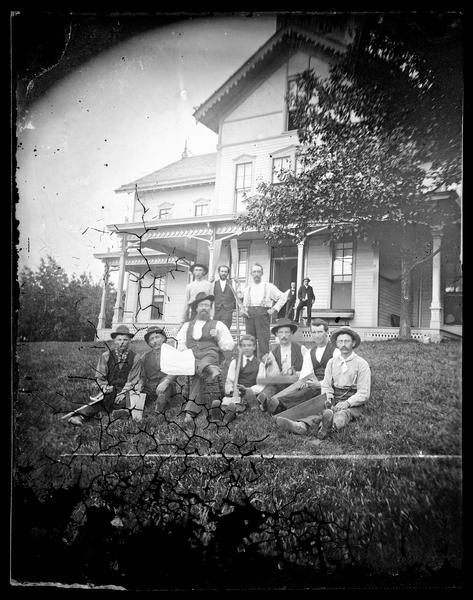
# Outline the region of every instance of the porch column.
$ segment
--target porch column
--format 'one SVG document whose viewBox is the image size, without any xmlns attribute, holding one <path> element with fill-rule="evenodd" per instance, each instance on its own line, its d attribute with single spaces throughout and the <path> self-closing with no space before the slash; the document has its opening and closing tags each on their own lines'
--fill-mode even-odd
<svg viewBox="0 0 473 600">
<path fill-rule="evenodd" d="M 298 249 L 297 266 L 297 283 L 296 290 L 298 291 L 302 284 L 303 270 L 304 248 L 305 242 L 305 237 L 304 240 L 297 244 Z"/>
<path fill-rule="evenodd" d="M 116 324 L 123 320 L 123 310 L 122 297 L 124 277 L 125 273 L 126 253 L 126 234 L 121 234 L 121 249 L 119 267 L 119 271 L 117 287 L 117 295 L 115 304 L 114 308 L 113 323 Z"/>
<path fill-rule="evenodd" d="M 101 329 L 105 328 L 106 318 L 106 304 L 108 293 L 109 269 L 109 264 L 105 261 L 104 268 L 104 272 L 102 290 L 102 294 L 100 311 L 98 320 L 97 329 Z"/>
<path fill-rule="evenodd" d="M 208 278 L 211 282 L 214 278 L 214 259 L 215 237 L 215 232 L 213 229 L 212 232 L 208 244 L 209 242 L 209 255 L 208 274 Z"/>
<path fill-rule="evenodd" d="M 440 251 L 442 236 L 442 227 L 436 227 L 432 229 L 433 246 L 432 251 L 433 253 L 438 252 L 433 256 L 432 263 L 432 299 L 430 307 L 431 315 L 430 324 L 430 328 L 439 331 L 438 335 L 440 336 L 440 329 L 443 322 L 443 310 L 441 298 L 441 255 Z"/>
</svg>

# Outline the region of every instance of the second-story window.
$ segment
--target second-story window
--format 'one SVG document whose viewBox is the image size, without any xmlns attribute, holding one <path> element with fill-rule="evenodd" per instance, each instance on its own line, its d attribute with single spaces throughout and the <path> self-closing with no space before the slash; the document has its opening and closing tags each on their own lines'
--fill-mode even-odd
<svg viewBox="0 0 473 600">
<path fill-rule="evenodd" d="M 194 208 L 194 216 L 203 216 L 208 214 L 208 204 L 196 204 Z"/>
<path fill-rule="evenodd" d="M 235 208 L 237 212 L 239 212 L 245 209 L 244 200 L 246 195 L 247 195 L 251 192 L 252 172 L 252 162 L 247 162 L 236 165 L 235 184 Z"/>
<path fill-rule="evenodd" d="M 353 240 L 345 240 L 340 242 L 336 242 L 333 247 L 332 268 L 332 286 L 331 309 L 340 309 L 351 308 L 352 295 L 353 259 Z"/>
<path fill-rule="evenodd" d="M 294 78 L 288 80 L 287 97 L 287 131 L 298 129 L 299 126 L 294 97 L 297 95 L 298 89 L 297 80 Z"/>
<path fill-rule="evenodd" d="M 171 217 L 171 208 L 161 208 L 159 211 L 159 219 L 167 219 Z"/>
<path fill-rule="evenodd" d="M 290 160 L 290 156 L 282 156 L 284 157 L 273 158 L 272 167 L 272 183 L 275 184 L 280 183 L 280 178 L 281 170 L 285 170 L 289 169 L 291 161 Z"/>
</svg>

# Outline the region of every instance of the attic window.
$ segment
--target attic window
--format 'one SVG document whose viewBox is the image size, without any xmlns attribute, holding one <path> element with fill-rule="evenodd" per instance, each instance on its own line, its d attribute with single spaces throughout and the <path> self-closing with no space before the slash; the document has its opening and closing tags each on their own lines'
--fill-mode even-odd
<svg viewBox="0 0 473 600">
<path fill-rule="evenodd" d="M 208 205 L 207 203 L 203 203 L 201 204 L 196 204 L 194 208 L 194 216 L 203 216 L 207 214 L 208 214 Z"/>
<path fill-rule="evenodd" d="M 159 219 L 166 219 L 170 218 L 171 214 L 171 208 L 167 207 L 165 208 L 161 208 L 159 211 Z"/>
</svg>

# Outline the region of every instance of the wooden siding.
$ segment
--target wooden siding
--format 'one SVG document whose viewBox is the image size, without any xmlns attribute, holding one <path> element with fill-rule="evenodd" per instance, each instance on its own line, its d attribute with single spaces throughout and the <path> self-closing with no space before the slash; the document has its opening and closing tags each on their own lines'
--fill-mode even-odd
<svg viewBox="0 0 473 600">
<path fill-rule="evenodd" d="M 373 268 L 375 257 L 372 246 L 370 241 L 364 242 L 357 239 L 354 245 L 355 250 L 354 263 L 354 276 L 352 286 L 352 304 L 355 311 L 354 319 L 351 323 L 353 327 L 370 327 L 378 325 L 374 320 L 376 317 L 373 307 L 373 295 L 377 292 L 373 282 Z"/>
<path fill-rule="evenodd" d="M 329 244 L 323 245 L 326 238 L 319 236 L 311 236 L 306 243 L 305 252 L 305 264 L 304 275 L 311 279 L 310 285 L 314 288 L 315 300 L 313 308 L 330 308 L 330 283 L 331 261 L 331 252 Z"/>
<path fill-rule="evenodd" d="M 392 281 L 380 276 L 379 283 L 379 300 L 378 323 L 378 327 L 391 327 L 391 314 L 395 314 L 399 316 L 400 312 L 400 306 L 401 288 L 400 281 Z"/>
</svg>

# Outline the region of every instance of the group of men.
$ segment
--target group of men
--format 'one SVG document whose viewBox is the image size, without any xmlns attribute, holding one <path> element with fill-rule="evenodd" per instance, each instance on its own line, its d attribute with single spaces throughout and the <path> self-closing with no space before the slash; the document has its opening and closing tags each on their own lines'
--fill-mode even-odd
<svg viewBox="0 0 473 600">
<path fill-rule="evenodd" d="M 192 377 L 184 409 L 184 425 L 195 426 L 198 415 L 203 413 L 228 424 L 246 410 L 259 409 L 271 415 L 279 429 L 301 435 L 313 432 L 321 441 L 333 430 L 342 428 L 362 414 L 362 407 L 370 396 L 371 375 L 368 363 L 354 352 L 360 343 L 359 333 L 348 327 L 340 327 L 329 336 L 329 325 L 318 318 L 312 324 L 314 347 L 310 350 L 292 339 L 299 326 L 289 318 L 281 318 L 271 327 L 269 317 L 283 306 L 288 296 L 270 283 L 262 282 L 263 268 L 257 264 L 251 268 L 252 280 L 240 299 L 228 281 L 229 267 L 218 267 L 219 279 L 212 283 L 205 280 L 206 266 L 196 264 L 193 268 L 195 279 L 186 289 L 186 309 L 176 338 L 178 350 L 191 349 L 195 360 L 195 373 Z M 164 329 L 154 325 L 148 328 L 144 338 L 150 349 L 139 358 L 128 346 L 134 335 L 122 324 L 111 334 L 115 346 L 103 353 L 99 360 L 96 379 L 101 391 L 94 402 L 77 410 L 68 422 L 81 426 L 86 420 L 103 411 L 119 417 L 129 415 L 130 395 L 132 391 L 146 394 L 145 407 L 154 405 L 157 412 L 165 411 L 175 393 L 175 377 L 161 371 L 161 347 L 168 340 Z M 239 337 L 239 358 L 231 358 L 236 344 L 230 332 L 232 316 L 238 302 L 246 321 L 246 334 Z M 218 385 L 218 398 L 210 402 L 204 388 L 213 383 Z M 279 341 L 271 350 L 269 346 L 270 330 Z M 225 362 L 228 366 L 226 380 L 221 379 Z M 300 300 L 310 302 L 310 293 L 305 293 Z"/>
</svg>

